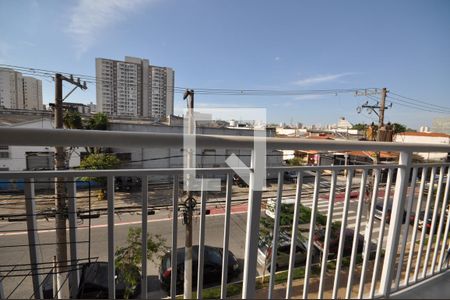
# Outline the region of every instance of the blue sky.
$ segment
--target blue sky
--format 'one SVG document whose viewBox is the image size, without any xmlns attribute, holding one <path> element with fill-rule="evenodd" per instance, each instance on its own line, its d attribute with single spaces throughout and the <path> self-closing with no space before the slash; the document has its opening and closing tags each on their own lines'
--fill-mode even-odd
<svg viewBox="0 0 450 300">
<path fill-rule="evenodd" d="M 95 57 L 122 59 L 126 55 L 148 58 L 152 64 L 172 67 L 175 71 L 175 85 L 179 87 L 301 90 L 347 88 L 385 87 L 400 94 L 444 106 L 450 105 L 450 1 L 218 1 L 107 0 L 65 1 L 0 1 L 0 63 L 84 74 L 95 75 Z M 341 115 L 353 122 L 370 122 L 375 119 L 375 115 L 357 114 L 356 107 L 369 99 L 346 94 L 334 96 L 234 97 L 199 95 L 195 99 L 198 106 L 211 107 L 264 107 L 268 109 L 268 120 L 276 122 L 301 122 L 307 124 L 320 124 L 335 123 Z M 450 116 L 407 108 L 395 104 L 387 111 L 386 120 L 405 123 L 412 127 L 431 124 L 433 117 Z M 87 92 L 76 92 L 66 101 L 87 103 L 95 100 L 95 86 L 90 85 Z M 54 94 L 53 83 L 44 80 L 44 103 L 52 101 Z M 185 105 L 177 93 L 175 100 L 177 112 Z"/>
</svg>

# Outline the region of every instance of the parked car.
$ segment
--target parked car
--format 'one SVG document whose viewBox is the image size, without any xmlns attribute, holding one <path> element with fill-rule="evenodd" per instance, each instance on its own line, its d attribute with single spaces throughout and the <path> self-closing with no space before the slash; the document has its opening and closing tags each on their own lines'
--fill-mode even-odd
<svg viewBox="0 0 450 300">
<path fill-rule="evenodd" d="M 376 202 L 375 211 L 375 218 L 379 219 L 380 221 L 382 218 L 383 209 L 384 205 L 384 201 L 378 201 Z M 392 207 L 392 201 L 388 201 L 386 209 L 385 219 L 386 223 L 390 223 Z M 404 224 L 406 220 L 406 217 L 407 213 L 405 209 L 403 212 L 403 215 L 402 224 Z M 414 217 L 413 214 L 411 214 L 409 222 L 414 221 Z"/>
<path fill-rule="evenodd" d="M 109 299 L 108 290 L 108 262 L 92 262 L 90 263 L 84 263 L 79 265 L 81 271 L 77 299 Z M 119 272 L 116 269 L 116 298 L 123 299 L 125 294 L 126 284 L 124 278 L 124 274 Z M 44 279 L 43 286 L 43 295 L 45 299 L 53 299 L 53 274 L 49 273 Z M 140 273 L 137 268 L 130 270 L 130 274 L 135 278 L 138 284 L 129 298 L 137 298 L 141 290 L 140 283 L 141 278 Z"/>
<path fill-rule="evenodd" d="M 223 250 L 224 249 L 205 245 L 204 251 L 204 283 L 211 286 L 220 284 L 221 280 Z M 159 280 L 164 290 L 169 291 L 170 289 L 171 273 L 172 270 L 171 265 L 171 252 L 169 251 L 163 256 L 159 272 Z M 182 291 L 184 282 L 184 264 L 185 248 L 177 248 L 177 291 Z M 229 250 L 228 255 L 228 281 L 236 277 L 240 274 L 241 270 L 237 259 L 233 253 Z M 192 249 L 193 262 L 192 266 L 193 286 L 196 286 L 197 282 L 198 258 L 198 245 L 194 245 Z"/>
<path fill-rule="evenodd" d="M 119 177 L 115 177 L 115 190 L 118 191 L 122 191 L 129 192 L 142 189 L 141 188 L 141 180 L 139 177 L 125 176 L 117 176 Z"/>
<path fill-rule="evenodd" d="M 294 171 L 285 171 L 284 174 L 284 179 L 286 182 L 290 182 L 295 183 L 297 180 L 298 172 Z"/>
<path fill-rule="evenodd" d="M 432 225 L 433 213 L 434 212 L 430 210 L 427 215 L 426 222 L 424 222 L 425 216 L 425 211 L 421 211 L 419 215 L 418 224 L 418 228 L 419 230 L 423 230 L 424 226 L 426 228 L 426 232 L 429 233 Z M 436 219 L 434 231 L 435 235 L 439 229 L 440 217 L 440 213 L 436 213 Z M 448 217 L 444 216 L 444 225 L 446 222 L 447 218 Z M 446 229 L 443 225 L 442 230 Z M 449 213 L 445 214 L 448 215 L 448 214 Z"/>
<path fill-rule="evenodd" d="M 285 233 L 281 233 L 279 237 L 277 252 L 277 256 L 276 269 L 282 269 L 288 267 L 289 263 L 290 252 L 291 244 L 291 238 Z M 272 239 L 265 239 L 260 236 L 258 244 L 258 257 L 257 259 L 259 264 L 266 267 L 266 268 L 270 269 L 272 252 Z M 306 261 L 307 253 L 307 240 L 303 238 L 297 238 L 295 259 L 296 265 L 304 265 Z M 313 256 L 317 255 L 315 248 L 313 251 Z"/>
<path fill-rule="evenodd" d="M 330 233 L 329 253 L 328 257 L 332 258 L 336 257 L 338 252 L 340 236 L 340 228 L 332 228 L 332 230 Z M 350 229 L 346 229 L 344 232 L 345 238 L 343 253 L 343 257 L 351 256 L 352 252 L 353 241 L 354 235 L 354 230 Z M 323 229 L 316 230 L 313 236 L 313 243 L 316 248 L 321 252 L 323 252 L 325 232 L 325 228 L 321 228 Z M 364 245 L 364 236 L 358 233 L 357 237 L 358 241 L 357 248 L 357 254 L 363 253 Z M 371 241 L 370 248 L 370 252 L 376 251 L 376 245 Z"/>
</svg>

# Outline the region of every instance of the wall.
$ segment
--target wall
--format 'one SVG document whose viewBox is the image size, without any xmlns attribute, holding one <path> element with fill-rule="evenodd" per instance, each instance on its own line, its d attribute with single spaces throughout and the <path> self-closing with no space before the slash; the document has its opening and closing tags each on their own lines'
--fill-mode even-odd
<svg viewBox="0 0 450 300">
<path fill-rule="evenodd" d="M 112 148 L 113 153 L 131 153 L 131 162 L 123 165 L 122 168 L 179 168 L 183 167 L 183 154 L 182 149 L 152 147 L 151 149 L 145 148 L 134 149 L 132 148 Z M 211 148 L 197 148 L 196 163 L 197 167 L 226 167 L 225 161 L 228 156 L 234 153 L 249 167 L 251 150 L 231 149 L 223 149 L 211 147 Z M 182 133 L 184 127 L 180 126 L 171 126 L 144 124 L 110 123 L 110 130 L 119 131 L 146 132 L 169 133 Z M 197 127 L 197 134 L 226 135 L 249 136 L 253 136 L 253 130 L 248 130 L 224 128 Z M 283 159 L 283 154 L 279 151 L 267 152 L 267 166 L 281 166 Z M 268 136 L 273 136 L 275 131 L 269 131 Z M 269 178 L 276 178 L 276 174 L 270 174 Z M 163 179 L 166 177 L 162 176 L 158 179 Z"/>
<path fill-rule="evenodd" d="M 0 168 L 7 168 L 11 171 L 12 170 L 20 171 L 26 169 L 26 152 L 46 152 L 50 151 L 53 152 L 55 148 L 51 147 L 33 146 L 34 147 L 26 146 L 9 146 L 9 158 L 5 159 L 0 159 Z M 14 126 L 14 127 L 19 128 L 38 128 L 49 129 L 53 128 L 53 124 L 52 124 L 50 119 L 46 118 L 42 118 L 35 121 L 32 121 Z M 79 154 L 73 153 L 71 157 L 70 163 L 70 167 L 79 166 L 80 162 Z"/>
<path fill-rule="evenodd" d="M 394 138 L 394 142 L 407 143 L 415 143 L 436 144 L 450 144 L 450 137 L 424 136 L 407 135 L 397 134 Z M 431 152 L 433 153 L 425 152 L 418 153 L 418 155 L 422 157 L 426 160 L 446 160 L 448 153 L 441 153 Z"/>
</svg>

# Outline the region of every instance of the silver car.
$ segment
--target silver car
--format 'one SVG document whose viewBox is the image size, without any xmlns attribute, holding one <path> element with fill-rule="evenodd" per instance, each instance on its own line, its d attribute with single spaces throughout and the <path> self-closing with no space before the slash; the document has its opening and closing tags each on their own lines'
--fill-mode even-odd
<svg viewBox="0 0 450 300">
<path fill-rule="evenodd" d="M 286 234 L 280 234 L 277 252 L 277 257 L 276 270 L 282 269 L 288 267 L 289 263 L 290 250 L 291 246 L 291 241 L 290 237 Z M 272 240 L 260 238 L 258 246 L 258 263 L 266 268 L 270 269 L 272 250 Z M 296 248 L 295 261 L 296 265 L 304 265 L 306 261 L 307 253 L 307 240 L 302 238 L 298 238 L 297 241 Z"/>
</svg>

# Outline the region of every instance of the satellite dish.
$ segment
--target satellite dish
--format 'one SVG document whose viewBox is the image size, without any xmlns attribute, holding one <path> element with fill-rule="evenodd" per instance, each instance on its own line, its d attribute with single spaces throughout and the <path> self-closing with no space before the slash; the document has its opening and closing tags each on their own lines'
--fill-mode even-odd
<svg viewBox="0 0 450 300">
<path fill-rule="evenodd" d="M 360 114 L 362 110 L 362 109 L 359 105 L 356 109 L 357 113 Z"/>
</svg>

